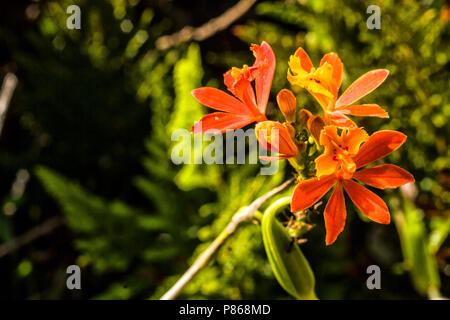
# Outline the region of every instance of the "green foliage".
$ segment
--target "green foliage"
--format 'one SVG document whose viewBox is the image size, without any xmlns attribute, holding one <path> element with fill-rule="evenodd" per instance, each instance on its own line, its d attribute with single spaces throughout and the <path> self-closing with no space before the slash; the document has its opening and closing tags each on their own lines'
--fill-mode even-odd
<svg viewBox="0 0 450 320">
<path fill-rule="evenodd" d="M 84 265 L 92 264 L 95 270 L 100 273 L 107 271 L 123 271 L 129 269 L 131 264 L 137 260 L 144 262 L 154 262 L 169 259 L 180 252 L 173 243 L 165 242 L 158 244 L 153 235 L 164 232 L 173 233 L 173 224 L 163 216 L 154 216 L 146 214 L 119 201 L 110 202 L 97 196 L 93 195 L 79 185 L 47 168 L 39 167 L 36 171 L 36 175 L 40 178 L 48 192 L 61 204 L 64 213 L 67 225 L 78 236 L 75 240 L 75 246 L 82 254 L 78 260 Z"/>
<path fill-rule="evenodd" d="M 417 209 L 413 203 L 406 199 L 403 199 L 403 207 L 399 210 L 395 211 L 394 217 L 399 234 L 404 255 L 404 263 L 407 270 L 410 270 L 412 280 L 416 290 L 423 295 L 427 295 L 431 298 L 439 297 L 440 281 L 437 263 L 433 257 L 432 247 L 430 242 L 430 238 L 427 233 L 423 218 L 423 212 Z"/>
<path fill-rule="evenodd" d="M 191 93 L 192 90 L 202 86 L 201 81 L 203 74 L 199 47 L 195 44 L 191 44 L 188 49 L 185 58 L 179 60 L 174 67 L 173 75 L 175 94 L 174 108 L 171 116 L 171 120 L 167 126 L 167 135 L 171 135 L 176 130 L 189 130 L 195 121 L 197 121 L 203 116 L 203 107 L 194 98 Z M 195 139 L 201 139 L 199 136 L 177 142 L 180 144 L 189 144 L 192 146 L 191 151 L 191 164 L 185 164 L 175 177 L 175 182 L 180 189 L 185 190 L 189 190 L 200 187 L 204 187 L 217 188 L 220 183 L 219 168 L 216 166 L 199 166 L 194 159 L 201 157 L 203 149 L 206 143 L 194 143 Z M 171 144 L 170 152 L 175 146 Z M 201 158 L 197 159 L 201 163 Z"/>
</svg>

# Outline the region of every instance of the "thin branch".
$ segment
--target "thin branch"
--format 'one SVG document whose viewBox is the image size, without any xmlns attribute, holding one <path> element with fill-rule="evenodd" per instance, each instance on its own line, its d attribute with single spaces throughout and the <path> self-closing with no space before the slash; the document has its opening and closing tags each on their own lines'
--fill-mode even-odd
<svg viewBox="0 0 450 320">
<path fill-rule="evenodd" d="M 2 130 L 4 121 L 11 98 L 16 87 L 18 81 L 16 76 L 12 73 L 7 73 L 4 79 L 0 93 L 0 135 Z"/>
<path fill-rule="evenodd" d="M 14 239 L 8 242 L 4 243 L 0 245 L 0 258 L 7 255 L 18 248 L 27 244 L 31 242 L 40 237 L 48 234 L 61 225 L 62 225 L 62 220 L 60 216 L 56 216 L 49 219 L 43 223 L 33 228 L 25 233 Z"/>
<path fill-rule="evenodd" d="M 176 298 L 187 284 L 194 278 L 197 273 L 205 267 L 212 257 L 231 235 L 235 232 L 239 225 L 252 220 L 257 209 L 267 200 L 274 195 L 286 188 L 295 179 L 291 179 L 268 192 L 254 201 L 248 206 L 243 208 L 237 212 L 229 223 L 225 228 L 218 236 L 208 247 L 205 251 L 200 254 L 193 264 L 182 276 L 161 298 L 161 300 L 171 300 Z"/>
<path fill-rule="evenodd" d="M 169 48 L 191 40 L 201 41 L 206 39 L 218 32 L 225 29 L 249 10 L 257 0 L 240 0 L 238 3 L 226 11 L 221 15 L 208 21 L 208 22 L 197 28 L 190 26 L 186 26 L 179 31 L 171 35 L 162 36 L 156 40 L 156 47 L 160 50 L 164 50 Z"/>
</svg>

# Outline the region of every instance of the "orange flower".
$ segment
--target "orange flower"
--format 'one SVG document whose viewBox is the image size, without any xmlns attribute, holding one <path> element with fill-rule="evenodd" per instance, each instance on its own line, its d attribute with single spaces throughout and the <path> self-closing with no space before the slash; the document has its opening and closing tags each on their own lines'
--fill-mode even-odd
<svg viewBox="0 0 450 320">
<path fill-rule="evenodd" d="M 385 69 L 372 70 L 363 75 L 351 84 L 338 100 L 338 92 L 342 82 L 343 64 L 336 53 L 328 53 L 321 60 L 319 68 L 315 69 L 307 53 L 300 47 L 290 59 L 289 64 L 290 70 L 287 75 L 289 82 L 293 85 L 298 85 L 304 88 L 312 94 L 320 104 L 324 110 L 324 115 L 325 121 L 329 124 L 333 124 L 339 127 L 357 127 L 346 115 L 361 116 L 368 116 L 385 118 L 389 117 L 388 113 L 377 104 L 373 104 L 351 105 L 377 88 L 385 80 L 388 75 L 389 71 Z"/>
<path fill-rule="evenodd" d="M 339 170 L 342 175 L 346 178 L 351 178 L 356 169 L 356 165 L 353 158 L 358 152 L 361 144 L 369 139 L 369 137 L 366 131 L 360 128 L 343 129 L 341 135 L 338 135 L 336 126 L 327 126 L 321 131 L 320 138 L 320 144 L 325 148 L 324 153 L 315 160 L 317 172 L 316 174 L 318 178 L 337 172 Z"/>
<path fill-rule="evenodd" d="M 387 206 L 383 200 L 375 194 L 352 179 L 362 182 L 367 185 L 381 189 L 396 188 L 407 183 L 414 182 L 414 177 L 407 171 L 397 166 L 390 164 L 381 165 L 357 171 L 355 170 L 388 155 L 400 147 L 406 141 L 406 135 L 396 131 L 379 131 L 368 137 L 363 129 L 350 129 L 345 131 L 339 136 L 334 128 L 328 125 L 322 132 L 321 138 L 326 149 L 324 154 L 316 160 L 319 176 L 299 183 L 294 190 L 291 202 L 291 211 L 295 212 L 303 210 L 311 206 L 319 200 L 335 185 L 334 190 L 326 206 L 324 213 L 326 232 L 326 245 L 332 244 L 345 227 L 346 211 L 343 190 L 345 190 L 358 209 L 370 219 L 379 223 L 386 224 L 390 223 L 390 215 Z M 363 141 L 368 141 L 360 146 Z"/>
<path fill-rule="evenodd" d="M 242 69 L 234 67 L 224 74 L 224 82 L 228 89 L 235 97 L 215 88 L 207 87 L 196 89 L 192 91 L 193 96 L 201 103 L 211 108 L 223 112 L 217 112 L 206 115 L 192 127 L 191 132 L 198 133 L 202 133 L 212 129 L 217 130 L 221 133 L 231 130 L 240 128 L 253 122 L 266 121 L 265 112 L 270 91 L 275 68 L 275 56 L 271 48 L 266 42 L 262 42 L 261 46 L 256 45 L 252 45 L 250 49 L 252 50 L 255 56 L 255 63 L 250 67 L 244 65 Z M 255 83 L 256 95 L 251 83 L 254 79 Z"/>
<path fill-rule="evenodd" d="M 265 148 L 268 150 L 280 154 L 275 156 L 261 156 L 261 159 L 268 161 L 291 158 L 297 156 L 299 151 L 297 147 L 292 139 L 288 128 L 293 128 L 291 127 L 287 127 L 283 124 L 273 121 L 264 121 L 258 123 L 255 128 L 255 131 L 258 142 Z M 285 124 L 288 126 L 290 124 Z"/>
</svg>

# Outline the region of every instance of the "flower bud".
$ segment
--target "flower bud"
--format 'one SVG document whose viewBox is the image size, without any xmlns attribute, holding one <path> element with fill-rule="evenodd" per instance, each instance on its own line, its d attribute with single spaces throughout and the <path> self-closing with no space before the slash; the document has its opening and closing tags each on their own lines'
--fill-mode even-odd
<svg viewBox="0 0 450 320">
<path fill-rule="evenodd" d="M 306 124 L 310 117 L 312 117 L 312 113 L 309 110 L 305 109 L 301 109 L 298 116 L 298 119 L 301 124 L 306 125 Z"/>
<path fill-rule="evenodd" d="M 312 116 L 308 119 L 307 124 L 308 129 L 315 140 L 318 144 L 319 144 L 321 132 L 325 124 L 323 118 L 319 115 L 316 115 Z"/>
<path fill-rule="evenodd" d="M 255 131 L 258 142 L 265 148 L 270 151 L 275 152 L 281 154 L 276 157 L 280 159 L 294 157 L 298 155 L 298 149 L 291 137 L 291 136 L 287 128 L 282 124 L 278 122 L 272 121 L 264 121 L 258 123 L 255 128 Z"/>
<path fill-rule="evenodd" d="M 277 103 L 287 122 L 292 123 L 290 122 L 295 122 L 296 104 L 296 99 L 294 95 L 291 91 L 287 89 L 283 89 L 278 93 L 277 98 Z"/>
</svg>

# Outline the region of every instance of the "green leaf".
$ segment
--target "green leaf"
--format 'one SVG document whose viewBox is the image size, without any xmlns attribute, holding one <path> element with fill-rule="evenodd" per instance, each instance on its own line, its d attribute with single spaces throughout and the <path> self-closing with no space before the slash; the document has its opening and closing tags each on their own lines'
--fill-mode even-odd
<svg viewBox="0 0 450 320">
<path fill-rule="evenodd" d="M 432 297 L 439 296 L 440 281 L 437 263 L 429 245 L 429 237 L 426 231 L 425 223 L 423 220 L 423 213 L 409 199 L 404 199 L 404 208 L 395 213 L 396 225 L 399 233 L 401 244 L 406 266 L 409 269 L 413 284 L 415 288 L 420 294 Z"/>
<path fill-rule="evenodd" d="M 290 197 L 286 197 L 278 200 L 273 203 L 265 211 L 262 222 L 262 233 L 264 245 L 268 258 L 275 276 L 281 286 L 290 294 L 296 298 L 302 300 L 308 300 L 317 299 L 314 291 L 315 281 L 314 275 L 308 262 L 296 242 L 293 243 L 291 238 L 281 223 L 276 219 L 276 215 L 279 209 L 290 203 Z"/>
</svg>

